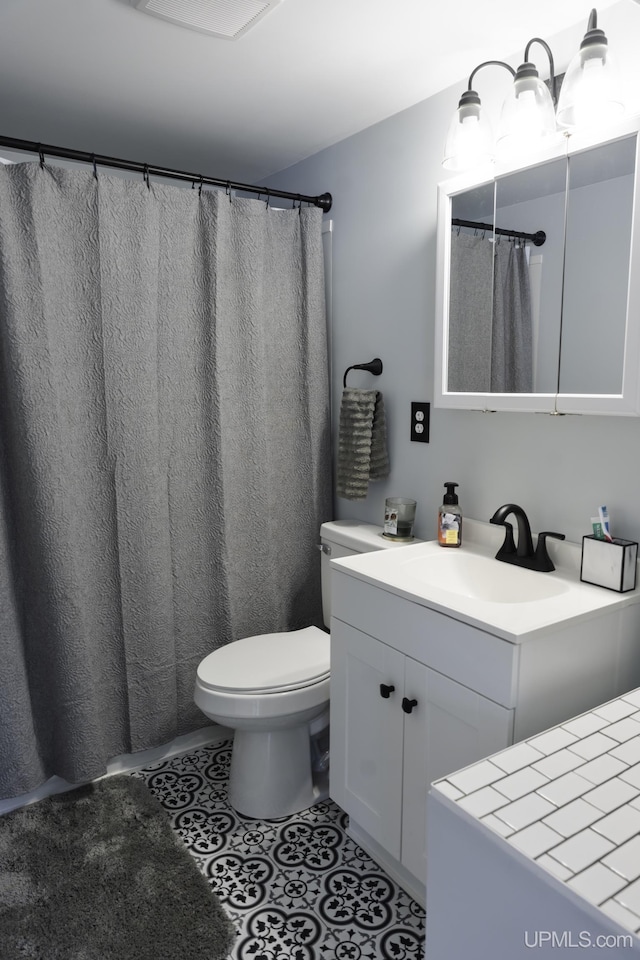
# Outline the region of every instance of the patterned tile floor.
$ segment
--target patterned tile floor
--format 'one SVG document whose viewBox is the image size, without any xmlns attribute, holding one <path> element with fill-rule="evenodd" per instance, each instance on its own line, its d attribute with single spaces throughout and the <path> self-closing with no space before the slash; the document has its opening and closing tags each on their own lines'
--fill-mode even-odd
<svg viewBox="0 0 640 960">
<path fill-rule="evenodd" d="M 171 816 L 171 820 L 236 925 L 239 934 L 231 958 L 238 960 L 413 960 L 423 957 L 425 911 L 388 877 L 344 832 L 346 816 L 330 799 L 292 817 L 268 821 L 252 820 L 233 811 L 227 803 L 226 788 L 231 750 L 231 741 L 207 746 L 181 756 L 150 765 L 132 774 L 143 779 Z"/>
</svg>

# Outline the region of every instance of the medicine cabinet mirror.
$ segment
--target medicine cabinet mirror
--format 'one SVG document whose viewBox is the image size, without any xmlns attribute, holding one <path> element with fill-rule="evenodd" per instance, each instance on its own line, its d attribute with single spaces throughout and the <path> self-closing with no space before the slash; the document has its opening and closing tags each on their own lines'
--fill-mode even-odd
<svg viewBox="0 0 640 960">
<path fill-rule="evenodd" d="M 618 126 L 606 141 L 594 136 L 564 137 L 538 162 L 499 168 L 481 178 L 458 177 L 439 185 L 436 327 L 436 406 L 466 409 L 640 415 L 640 227 L 634 213 L 637 199 L 639 117 Z"/>
</svg>

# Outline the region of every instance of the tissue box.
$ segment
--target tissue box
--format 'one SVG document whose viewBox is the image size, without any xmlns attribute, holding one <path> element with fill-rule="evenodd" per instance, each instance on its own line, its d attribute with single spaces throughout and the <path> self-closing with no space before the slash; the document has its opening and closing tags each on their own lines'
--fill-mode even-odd
<svg viewBox="0 0 640 960">
<path fill-rule="evenodd" d="M 638 546 L 637 542 L 616 538 L 611 541 L 596 538 L 592 535 L 584 535 L 582 546 L 582 558 L 580 579 L 585 582 L 601 586 L 619 592 L 626 592 L 634 589 L 636 585 L 636 577 Z"/>
</svg>

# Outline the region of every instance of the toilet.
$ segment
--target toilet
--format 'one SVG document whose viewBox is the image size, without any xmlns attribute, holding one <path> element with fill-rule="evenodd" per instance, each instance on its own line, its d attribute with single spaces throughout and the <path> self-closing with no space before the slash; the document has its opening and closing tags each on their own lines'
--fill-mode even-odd
<svg viewBox="0 0 640 960">
<path fill-rule="evenodd" d="M 275 819 L 291 815 L 309 807 L 323 797 L 313 781 L 310 740 L 329 725 L 330 634 L 314 625 L 297 630 L 253 636 L 234 641 L 212 652 L 198 665 L 194 699 L 200 710 L 212 721 L 235 730 L 228 790 L 230 805 L 241 814 L 257 819 Z M 332 521 L 321 525 L 321 568 L 323 619 L 328 629 L 330 621 L 330 560 L 397 546 L 402 542 L 382 537 L 382 527 L 355 521 Z"/>
</svg>

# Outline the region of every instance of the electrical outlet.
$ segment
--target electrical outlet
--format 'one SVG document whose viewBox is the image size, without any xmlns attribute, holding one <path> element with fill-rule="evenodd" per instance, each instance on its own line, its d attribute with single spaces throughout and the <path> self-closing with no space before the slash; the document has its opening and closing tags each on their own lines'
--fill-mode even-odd
<svg viewBox="0 0 640 960">
<path fill-rule="evenodd" d="M 430 404 L 425 402 L 411 402 L 411 441 L 429 443 L 429 438 Z"/>
</svg>

